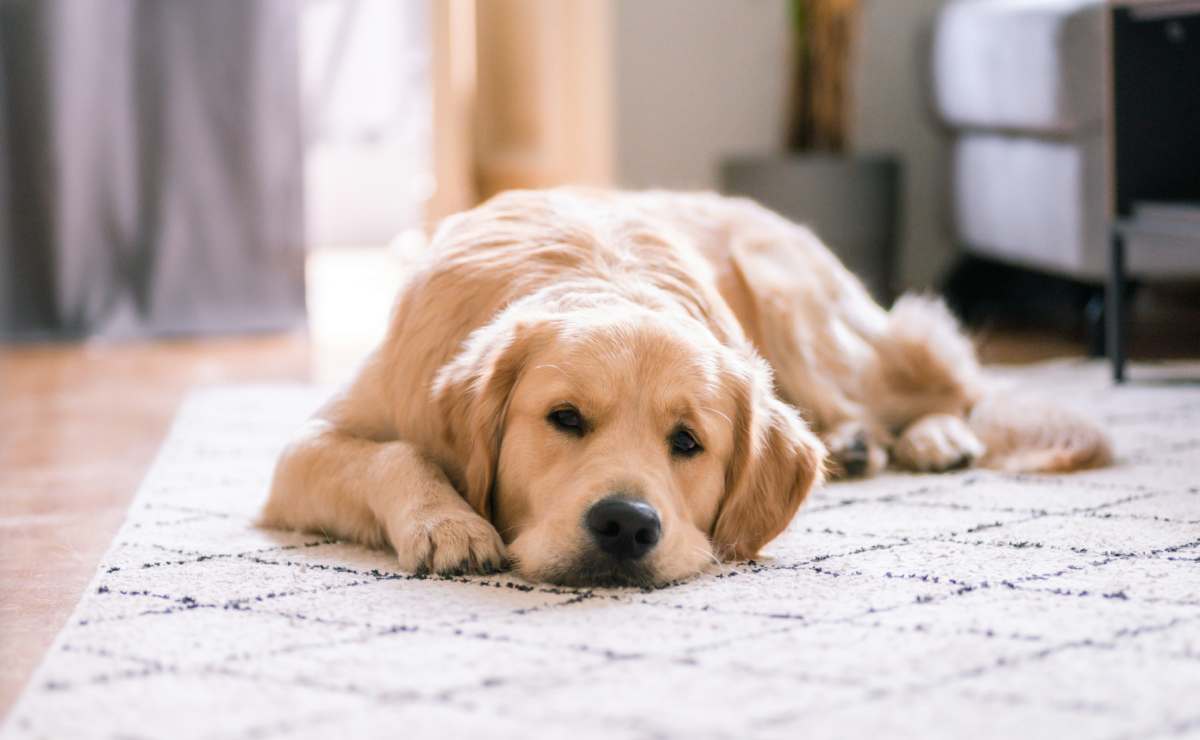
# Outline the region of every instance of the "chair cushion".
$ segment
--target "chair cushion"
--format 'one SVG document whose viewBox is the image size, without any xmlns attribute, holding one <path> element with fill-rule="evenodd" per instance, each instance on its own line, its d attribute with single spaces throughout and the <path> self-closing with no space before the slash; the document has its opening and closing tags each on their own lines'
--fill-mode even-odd
<svg viewBox="0 0 1200 740">
<path fill-rule="evenodd" d="M 968 132 L 956 140 L 953 158 L 953 205 L 957 236 L 968 252 L 1092 282 L 1102 281 L 1107 271 L 1109 246 L 1106 171 L 1103 138 L 1101 133 L 1070 139 Z M 1135 236 L 1128 240 L 1128 269 L 1133 274 L 1140 277 L 1181 278 L 1200 275 L 1200 244 Z"/>
<path fill-rule="evenodd" d="M 1103 42 L 1105 0 L 953 0 L 940 12 L 935 29 L 933 49 L 933 80 L 936 105 L 948 124 L 966 127 L 1064 133 L 1100 127 L 1104 84 Z"/>
<path fill-rule="evenodd" d="M 1039 268 L 1097 279 L 1105 273 L 1103 214 L 1099 212 L 1104 202 L 1104 174 L 1101 138 L 1068 141 L 972 132 L 957 138 L 953 158 L 954 208 L 957 232 L 970 251 Z"/>
</svg>

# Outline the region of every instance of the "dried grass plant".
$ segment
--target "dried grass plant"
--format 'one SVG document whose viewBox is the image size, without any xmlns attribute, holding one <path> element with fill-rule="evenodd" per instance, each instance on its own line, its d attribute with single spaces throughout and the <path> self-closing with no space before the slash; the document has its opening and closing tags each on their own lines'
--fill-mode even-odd
<svg viewBox="0 0 1200 740">
<path fill-rule="evenodd" d="M 849 137 L 849 113 L 852 98 L 850 65 L 857 38 L 861 0 L 792 0 L 793 48 L 793 70 L 788 110 L 787 147 L 793 151 L 844 151 Z"/>
</svg>

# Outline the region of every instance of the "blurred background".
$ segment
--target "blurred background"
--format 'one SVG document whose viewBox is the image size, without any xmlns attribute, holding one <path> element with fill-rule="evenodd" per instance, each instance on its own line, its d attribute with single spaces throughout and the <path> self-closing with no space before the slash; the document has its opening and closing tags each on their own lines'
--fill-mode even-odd
<svg viewBox="0 0 1200 740">
<path fill-rule="evenodd" d="M 1007 363 L 1103 352 L 1110 228 L 1119 218 L 1151 218 L 1156 228 L 1126 239 L 1129 274 L 1117 291 L 1132 301 L 1132 350 L 1136 358 L 1200 355 L 1198 201 L 1200 197 L 1200 31 L 1195 0 L 86 0 L 0 0 L 0 537 L 0 613 L 6 660 L 0 668 L 0 707 L 8 703 L 107 543 L 181 396 L 196 384 L 251 381 L 332 383 L 345 378 L 381 334 L 407 257 L 422 249 L 436 221 L 505 189 L 575 184 L 717 190 L 749 196 L 814 227 L 883 303 L 909 289 L 942 291 L 976 334 L 985 360 Z"/>
<path fill-rule="evenodd" d="M 1107 11 L 1104 0 L 654 0 L 409 0 L 7 1 L 0 9 L 0 335 L 11 341 L 170 338 L 298 331 L 307 344 L 301 375 L 339 378 L 377 336 L 406 251 L 420 249 L 436 220 L 506 189 L 567 184 L 721 190 L 751 196 L 815 228 L 885 304 L 901 289 L 941 289 L 985 339 L 998 327 L 1043 332 L 1031 355 L 1101 351 L 1107 224 L 1111 216 Z M 1172 282 L 1196 270 L 1193 248 L 1162 258 L 1133 257 L 1135 271 Z M 1151 307 L 1192 305 L 1187 285 L 1136 292 Z"/>
</svg>

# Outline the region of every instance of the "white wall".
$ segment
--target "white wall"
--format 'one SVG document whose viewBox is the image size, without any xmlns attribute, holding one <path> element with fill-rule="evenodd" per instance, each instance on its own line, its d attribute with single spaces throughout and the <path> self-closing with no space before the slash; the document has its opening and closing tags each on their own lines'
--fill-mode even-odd
<svg viewBox="0 0 1200 740">
<path fill-rule="evenodd" d="M 308 0 L 301 15 L 301 78 L 305 101 L 306 154 L 305 159 L 305 201 L 306 235 L 311 246 L 384 245 L 400 230 L 414 230 L 422 224 L 424 203 L 432 192 L 432 127 L 430 79 L 430 12 L 428 0 L 364 0 L 356 4 Z"/>
<path fill-rule="evenodd" d="M 613 21 L 615 181 L 626 187 L 715 188 L 719 157 L 734 152 L 777 151 L 781 144 L 788 68 L 788 12 L 786 0 L 615 0 Z"/>
<path fill-rule="evenodd" d="M 937 122 L 931 108 L 928 45 L 933 19 L 944 0 L 864 0 L 861 30 L 860 57 L 854 80 L 856 95 L 851 117 L 853 149 L 866 152 L 882 151 L 895 153 L 902 162 L 904 186 L 902 200 L 899 278 L 906 287 L 931 287 L 954 258 L 956 249 L 951 237 L 949 193 L 949 139 Z"/>
<path fill-rule="evenodd" d="M 789 67 L 789 13 L 787 0 L 615 0 L 613 23 L 613 58 L 614 174 L 617 184 L 627 187 L 716 188 L 717 163 L 727 154 L 781 151 Z M 864 0 L 860 65 L 854 74 L 857 93 L 851 117 L 853 150 L 868 152 L 894 152 L 905 167 L 899 278 L 908 287 L 930 287 L 955 254 L 948 223 L 948 143 L 928 107 L 927 31 L 942 0 Z"/>
</svg>

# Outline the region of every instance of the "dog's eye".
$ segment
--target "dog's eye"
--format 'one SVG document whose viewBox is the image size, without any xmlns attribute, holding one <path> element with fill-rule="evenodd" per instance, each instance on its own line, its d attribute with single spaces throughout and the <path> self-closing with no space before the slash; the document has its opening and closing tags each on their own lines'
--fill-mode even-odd
<svg viewBox="0 0 1200 740">
<path fill-rule="evenodd" d="M 686 457 L 691 457 L 696 455 L 703 451 L 703 449 L 692 433 L 687 429 L 680 427 L 675 430 L 669 437 L 669 441 L 672 453 L 679 456 Z"/>
<path fill-rule="evenodd" d="M 546 419 L 559 430 L 578 436 L 583 436 L 585 429 L 585 423 L 579 411 L 573 407 L 562 407 L 550 412 Z"/>
</svg>

